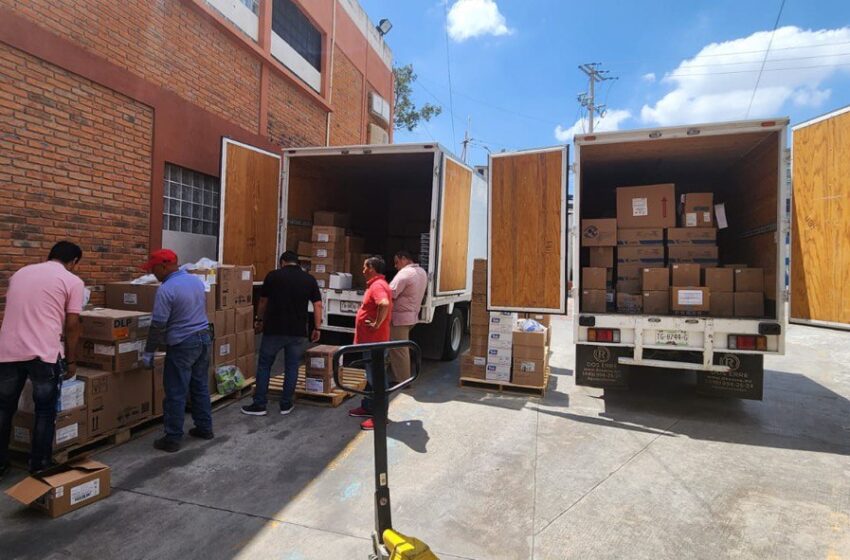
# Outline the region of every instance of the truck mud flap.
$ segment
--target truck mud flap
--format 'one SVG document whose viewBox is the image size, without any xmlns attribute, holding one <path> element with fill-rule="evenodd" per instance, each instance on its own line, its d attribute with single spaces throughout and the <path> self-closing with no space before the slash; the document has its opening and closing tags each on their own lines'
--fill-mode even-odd
<svg viewBox="0 0 850 560">
<path fill-rule="evenodd" d="M 576 348 L 576 362 L 575 367 L 576 385 L 605 388 L 627 389 L 629 385 L 630 366 L 619 364 L 618 357 L 633 357 L 633 349 L 626 347 L 610 347 L 594 345 L 584 345 L 578 344 Z"/>
<path fill-rule="evenodd" d="M 760 355 L 724 353 L 715 353 L 714 358 L 714 364 L 728 366 L 731 370 L 725 373 L 701 371 L 697 373 L 697 392 L 704 395 L 756 400 L 763 400 L 763 395 L 764 357 Z"/>
</svg>

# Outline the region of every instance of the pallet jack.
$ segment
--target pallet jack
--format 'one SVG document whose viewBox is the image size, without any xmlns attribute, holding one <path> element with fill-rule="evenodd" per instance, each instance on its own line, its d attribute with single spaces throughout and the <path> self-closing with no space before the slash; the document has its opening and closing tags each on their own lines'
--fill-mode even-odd
<svg viewBox="0 0 850 560">
<path fill-rule="evenodd" d="M 438 560 L 437 556 L 423 543 L 417 539 L 398 533 L 392 528 L 390 494 L 388 480 L 387 431 L 389 395 L 411 384 L 419 375 L 421 368 L 421 351 L 418 345 L 411 341 L 393 341 L 389 342 L 342 346 L 335 352 L 333 362 L 333 375 L 335 383 L 344 390 L 372 399 L 374 415 L 375 515 L 376 528 L 372 535 L 373 553 L 369 556 L 369 560 Z M 411 378 L 389 387 L 386 368 L 386 351 L 395 348 L 409 348 L 413 357 L 414 366 Z M 362 358 L 351 363 L 355 367 L 362 367 L 369 364 L 372 374 L 370 391 L 344 385 L 340 376 L 340 364 L 344 356 L 358 354 Z"/>
</svg>

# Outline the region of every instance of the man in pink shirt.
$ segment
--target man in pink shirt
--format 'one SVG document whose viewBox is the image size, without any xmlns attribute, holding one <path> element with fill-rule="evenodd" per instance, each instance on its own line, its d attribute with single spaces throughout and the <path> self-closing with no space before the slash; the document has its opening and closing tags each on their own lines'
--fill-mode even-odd
<svg viewBox="0 0 850 560">
<path fill-rule="evenodd" d="M 417 323 L 422 302 L 426 292 L 428 280 L 426 272 L 417 264 L 413 262 L 411 254 L 406 251 L 398 251 L 394 257 L 394 265 L 398 272 L 390 284 L 393 297 L 393 309 L 391 327 L 391 341 L 409 340 L 411 330 Z M 408 348 L 389 350 L 391 368 L 396 382 L 400 382 L 410 377 L 410 361 Z"/>
<path fill-rule="evenodd" d="M 75 352 L 80 333 L 79 315 L 82 310 L 84 287 L 83 281 L 73 273 L 82 256 L 80 247 L 68 241 L 61 241 L 51 249 L 47 262 L 25 266 L 11 277 L 6 295 L 5 315 L 0 331 L 0 478 L 8 469 L 8 449 L 12 422 L 22 390 L 28 378 L 32 383 L 35 414 L 29 467 L 32 473 L 50 467 L 55 429 L 55 422 L 61 377 L 69 378 L 76 374 Z M 64 353 L 62 340 L 63 333 L 65 338 Z"/>
</svg>

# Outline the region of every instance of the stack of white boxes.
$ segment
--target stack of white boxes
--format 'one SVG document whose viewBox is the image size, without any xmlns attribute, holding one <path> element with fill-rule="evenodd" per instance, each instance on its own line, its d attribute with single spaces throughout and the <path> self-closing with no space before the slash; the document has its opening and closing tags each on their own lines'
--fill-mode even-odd
<svg viewBox="0 0 850 560">
<path fill-rule="evenodd" d="M 487 380 L 509 382 L 511 378 L 513 330 L 518 318 L 517 313 L 503 312 L 491 312 L 489 318 L 487 360 L 485 377 Z"/>
</svg>

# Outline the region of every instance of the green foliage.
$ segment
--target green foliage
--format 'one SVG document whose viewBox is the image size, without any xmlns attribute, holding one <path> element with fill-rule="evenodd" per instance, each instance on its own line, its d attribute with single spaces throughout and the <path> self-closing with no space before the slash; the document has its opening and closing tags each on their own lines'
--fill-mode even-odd
<svg viewBox="0 0 850 560">
<path fill-rule="evenodd" d="M 407 65 L 393 68 L 395 101 L 394 118 L 394 126 L 395 130 L 406 129 L 412 132 L 422 120 L 428 121 L 441 114 L 442 110 L 441 106 L 426 103 L 419 108 L 411 101 L 412 85 L 417 78 L 412 65 Z"/>
</svg>

